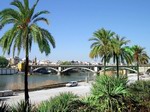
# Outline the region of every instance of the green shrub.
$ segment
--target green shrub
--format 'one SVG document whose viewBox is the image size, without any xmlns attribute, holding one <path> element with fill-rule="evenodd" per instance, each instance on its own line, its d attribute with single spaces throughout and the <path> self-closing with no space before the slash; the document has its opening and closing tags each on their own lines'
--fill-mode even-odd
<svg viewBox="0 0 150 112">
<path fill-rule="evenodd" d="M 139 80 L 141 81 L 136 81 L 136 82 L 129 85 L 128 87 L 130 91 L 131 95 L 131 97 L 135 99 L 137 101 L 138 101 L 141 106 L 145 109 L 147 108 L 148 111 L 148 108 L 150 112 L 150 80 L 145 81 L 147 80 Z"/>
<path fill-rule="evenodd" d="M 38 107 L 39 112 L 66 112 L 68 104 L 76 98 L 78 98 L 78 96 L 73 94 L 74 93 L 67 92 L 69 93 L 60 93 L 59 95 L 52 98 L 47 101 L 45 101 L 39 105 L 39 109 Z"/>
<path fill-rule="evenodd" d="M 0 68 L 3 68 L 7 66 L 9 62 L 5 57 L 1 56 L 0 57 Z"/>
<path fill-rule="evenodd" d="M 124 101 L 125 97 L 129 95 L 129 93 L 126 86 L 127 82 L 127 78 L 126 78 L 122 76 L 121 76 L 118 78 L 115 77 L 115 76 L 99 75 L 101 76 L 97 76 L 95 83 L 92 85 L 91 92 L 92 94 L 91 95 L 93 100 L 97 100 L 94 102 L 100 102 L 97 105 L 101 111 L 105 112 L 106 111 L 113 111 L 120 112 L 126 108 L 125 103 Z"/>
<path fill-rule="evenodd" d="M 35 105 L 29 104 L 29 106 L 27 106 L 26 102 L 22 100 L 23 101 L 18 102 L 17 105 L 12 106 L 11 110 L 13 111 L 11 112 L 37 112 L 37 109 Z"/>
<path fill-rule="evenodd" d="M 65 112 L 100 112 L 94 107 L 96 106 L 92 106 L 88 103 L 86 103 L 80 100 L 75 100 L 73 101 L 68 104 L 67 111 Z"/>
<path fill-rule="evenodd" d="M 0 112 L 12 112 L 10 110 L 10 106 L 4 102 L 2 101 L 0 101 Z"/>
</svg>

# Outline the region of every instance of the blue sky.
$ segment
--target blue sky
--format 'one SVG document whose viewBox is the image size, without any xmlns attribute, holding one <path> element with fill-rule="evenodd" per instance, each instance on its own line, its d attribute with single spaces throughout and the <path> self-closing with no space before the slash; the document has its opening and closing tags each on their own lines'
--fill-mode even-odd
<svg viewBox="0 0 150 112">
<path fill-rule="evenodd" d="M 99 29 L 102 28 L 116 32 L 117 34 L 126 38 L 131 41 L 128 45 L 133 45 L 137 44 L 145 48 L 150 56 L 150 9 L 149 4 L 150 4 L 150 0 L 40 0 L 38 5 L 36 11 L 41 10 L 47 10 L 51 12 L 47 17 L 50 22 L 49 27 L 42 23 L 39 24 L 40 26 L 49 30 L 55 39 L 56 43 L 56 49 L 51 48 L 51 53 L 49 56 L 45 56 L 45 54 L 41 54 L 38 49 L 37 45 L 33 45 L 32 50 L 30 54 L 30 58 L 32 59 L 36 57 L 41 60 L 43 59 L 47 59 L 52 61 L 63 60 L 63 61 L 68 60 L 93 61 L 89 58 L 90 46 L 92 42 L 89 42 L 88 39 L 92 37 L 93 33 L 94 32 Z M 8 7 L 13 7 L 8 4 L 13 0 L 0 1 L 1 6 L 0 9 L 1 10 Z M 0 31 L 0 36 L 4 35 L 2 34 L 9 28 L 6 28 Z M 23 58 L 25 54 L 21 51 L 20 57 Z M 36 0 L 30 0 L 32 5 Z M 0 55 L 4 54 L 3 53 L 0 47 Z M 12 54 L 10 54 L 11 58 Z M 5 55 L 5 56 L 9 57 L 9 56 Z"/>
</svg>

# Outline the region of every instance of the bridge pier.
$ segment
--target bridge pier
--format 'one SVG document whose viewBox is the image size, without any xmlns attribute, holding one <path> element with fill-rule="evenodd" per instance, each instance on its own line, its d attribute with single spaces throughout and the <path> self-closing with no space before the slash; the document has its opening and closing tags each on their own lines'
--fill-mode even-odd
<svg viewBox="0 0 150 112">
<path fill-rule="evenodd" d="M 61 76 L 61 72 L 57 72 L 58 77 L 60 74 Z"/>
<path fill-rule="evenodd" d="M 125 75 L 128 76 L 129 72 L 128 70 L 125 70 Z"/>
<path fill-rule="evenodd" d="M 98 73 L 98 67 L 96 65 L 94 68 L 94 75 L 95 77 Z"/>
<path fill-rule="evenodd" d="M 94 72 L 98 72 L 98 67 L 94 67 Z"/>
<path fill-rule="evenodd" d="M 95 76 L 99 73 L 96 72 L 95 71 L 93 75 Z"/>
<path fill-rule="evenodd" d="M 61 74 L 62 69 L 59 65 L 57 75 L 61 75 Z"/>
</svg>

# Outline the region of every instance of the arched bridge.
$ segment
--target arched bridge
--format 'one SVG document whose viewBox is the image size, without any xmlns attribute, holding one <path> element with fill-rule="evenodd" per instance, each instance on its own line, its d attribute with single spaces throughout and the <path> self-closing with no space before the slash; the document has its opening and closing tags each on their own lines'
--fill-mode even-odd
<svg viewBox="0 0 150 112">
<path fill-rule="evenodd" d="M 29 66 L 32 67 L 32 70 L 36 68 L 47 68 L 55 71 L 59 74 L 60 74 L 67 71 L 72 69 L 79 68 L 95 73 L 97 73 L 104 70 L 104 66 L 102 65 L 33 65 Z M 123 65 L 124 66 L 119 66 L 119 68 L 125 70 L 132 71 L 136 73 L 137 71 L 137 67 L 135 65 L 131 65 L 127 66 Z M 140 66 L 140 67 L 139 71 L 142 72 L 146 73 L 145 72 L 149 69 L 150 69 L 150 66 L 148 65 L 143 65 L 145 66 Z M 116 69 L 116 66 L 112 65 L 110 66 L 106 66 L 106 70 L 111 69 Z"/>
</svg>

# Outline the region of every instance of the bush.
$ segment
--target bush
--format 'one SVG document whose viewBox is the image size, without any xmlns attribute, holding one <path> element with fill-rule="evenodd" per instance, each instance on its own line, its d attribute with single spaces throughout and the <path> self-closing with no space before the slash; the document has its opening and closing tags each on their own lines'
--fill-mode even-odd
<svg viewBox="0 0 150 112">
<path fill-rule="evenodd" d="M 147 109 L 145 108 L 149 109 L 150 112 L 150 80 L 145 81 L 143 80 L 139 80 L 141 81 L 136 81 L 136 82 L 129 85 L 128 87 L 131 93 L 131 97 L 135 99 L 137 101 L 138 101 L 141 106 L 145 109 Z"/>
<path fill-rule="evenodd" d="M 92 106 L 88 103 L 85 103 L 85 102 L 78 100 L 74 100 L 76 101 L 73 101 L 68 104 L 67 111 L 65 112 L 100 112 L 94 107 L 96 106 Z"/>
<path fill-rule="evenodd" d="M 2 101 L 0 101 L 0 112 L 11 112 L 10 109 L 9 105 Z"/>
<path fill-rule="evenodd" d="M 0 56 L 0 68 L 3 68 L 7 66 L 9 62 L 5 57 Z"/>
<path fill-rule="evenodd" d="M 73 94 L 74 93 L 67 92 L 69 93 L 61 93 L 57 96 L 54 97 L 47 101 L 45 101 L 39 105 L 39 109 L 38 107 L 39 112 L 66 112 L 68 104 L 76 98 L 78 98 L 78 96 Z"/>
<path fill-rule="evenodd" d="M 11 110 L 13 111 L 11 112 L 37 112 L 37 109 L 35 105 L 33 105 L 30 103 L 28 107 L 26 103 L 26 102 L 22 100 L 23 101 L 18 102 L 17 105 L 12 106 Z"/>
<path fill-rule="evenodd" d="M 92 95 L 91 95 L 93 100 L 97 100 L 94 102 L 99 102 L 99 106 L 97 105 L 101 111 L 115 111 L 119 112 L 125 109 L 126 108 L 125 103 L 124 101 L 125 97 L 129 95 L 129 91 L 127 89 L 127 85 L 126 87 L 127 82 L 127 78 L 126 78 L 122 76 L 121 76 L 118 78 L 117 78 L 114 76 L 100 75 L 102 76 L 97 76 L 95 83 L 92 86 L 91 91 Z"/>
<path fill-rule="evenodd" d="M 135 95 L 135 98 L 139 101 L 141 101 L 150 100 L 150 80 L 146 81 L 142 80 L 138 81 L 136 81 L 136 82 L 131 84 L 128 86 L 134 98 Z"/>
</svg>

